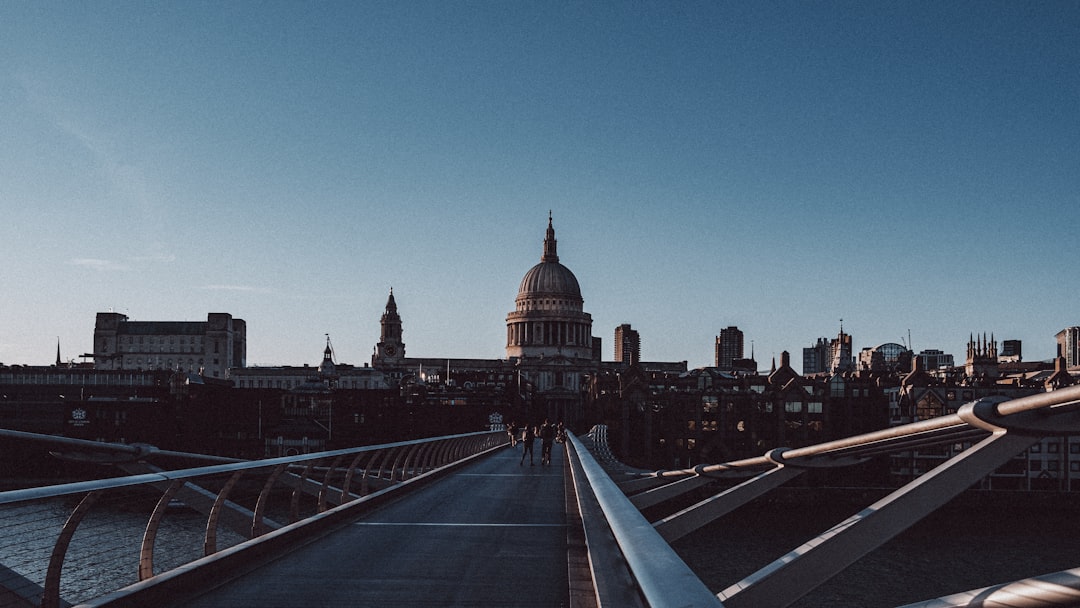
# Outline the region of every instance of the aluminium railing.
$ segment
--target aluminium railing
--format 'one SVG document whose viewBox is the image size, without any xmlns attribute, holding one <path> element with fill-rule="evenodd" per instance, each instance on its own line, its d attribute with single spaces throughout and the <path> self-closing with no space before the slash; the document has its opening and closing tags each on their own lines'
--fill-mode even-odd
<svg viewBox="0 0 1080 608">
<path fill-rule="evenodd" d="M 103 605 L 125 593 L 116 591 L 132 585 L 146 589 L 160 579 L 164 595 L 177 591 L 166 583 L 189 575 L 193 564 L 217 560 L 212 569 L 218 577 L 250 560 L 266 559 L 328 530 L 402 490 L 417 486 L 475 456 L 503 446 L 508 441 L 504 432 L 482 432 L 246 462 L 235 462 L 174 471 L 159 471 L 99 480 L 0 492 L 0 607 Z M 149 594 L 142 605 L 154 604 Z"/>
</svg>

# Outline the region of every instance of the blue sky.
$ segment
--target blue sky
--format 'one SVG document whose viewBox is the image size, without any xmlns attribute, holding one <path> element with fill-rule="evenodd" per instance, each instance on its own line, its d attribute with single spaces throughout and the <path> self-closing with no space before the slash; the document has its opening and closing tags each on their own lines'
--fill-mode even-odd
<svg viewBox="0 0 1080 608">
<path fill-rule="evenodd" d="M 317 364 L 328 333 L 341 363 L 369 361 L 389 289 L 394 288 L 409 356 L 504 357 L 505 325 L 521 276 L 539 260 L 548 211 L 553 212 L 561 259 L 577 275 L 606 358 L 612 358 L 614 327 L 628 322 L 642 334 L 642 358 L 712 365 L 714 336 L 726 325 L 739 325 L 763 369 L 786 349 L 800 370 L 802 348 L 837 333 L 841 318 L 857 349 L 910 338 L 915 349 L 941 348 L 961 359 L 971 332 L 1023 340 L 1026 361 L 1052 358 L 1056 331 L 1080 323 L 1080 239 L 1080 2 L 872 2 L 232 2 L 9 2 L 0 7 L 0 271 L 3 284 L 0 362 L 42 364 L 54 361 L 57 338 L 65 360 L 91 350 L 95 312 L 114 310 L 137 320 L 205 320 L 207 312 L 228 312 L 248 322 L 248 364 Z"/>
</svg>

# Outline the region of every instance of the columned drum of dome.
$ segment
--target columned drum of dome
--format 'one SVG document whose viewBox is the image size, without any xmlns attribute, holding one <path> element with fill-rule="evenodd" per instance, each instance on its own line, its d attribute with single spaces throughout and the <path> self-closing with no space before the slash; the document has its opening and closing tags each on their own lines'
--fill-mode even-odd
<svg viewBox="0 0 1080 608">
<path fill-rule="evenodd" d="M 583 311 L 583 299 L 575 274 L 559 262 L 554 231 L 550 215 L 541 260 L 523 276 L 515 302 L 517 308 L 507 316 L 507 357 L 564 356 L 570 358 L 591 359 L 592 351 L 591 316 Z"/>
</svg>

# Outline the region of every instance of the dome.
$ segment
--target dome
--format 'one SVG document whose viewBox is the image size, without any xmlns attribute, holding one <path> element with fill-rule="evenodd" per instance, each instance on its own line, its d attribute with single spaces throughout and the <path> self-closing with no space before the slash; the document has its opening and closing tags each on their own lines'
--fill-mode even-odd
<svg viewBox="0 0 1080 608">
<path fill-rule="evenodd" d="M 519 301 L 523 298 L 534 298 L 540 296 L 562 296 L 580 302 L 581 298 L 580 286 L 574 273 L 560 263 L 557 253 L 557 244 L 550 214 L 549 222 L 544 243 L 544 248 L 540 263 L 532 267 L 524 276 L 520 285 L 517 297 Z"/>
<path fill-rule="evenodd" d="M 526 272 L 520 284 L 514 310 L 507 315 L 507 358 L 560 356 L 579 359 L 593 358 L 593 340 L 591 334 L 591 316 L 583 311 L 583 299 L 578 281 L 573 273 L 559 262 L 552 220 L 550 215 L 541 261 Z"/>
<path fill-rule="evenodd" d="M 518 293 L 519 298 L 524 296 L 533 297 L 547 295 L 569 296 L 576 299 L 581 299 L 580 286 L 573 272 L 558 262 L 541 262 L 530 269 L 524 276 L 521 282 Z"/>
</svg>

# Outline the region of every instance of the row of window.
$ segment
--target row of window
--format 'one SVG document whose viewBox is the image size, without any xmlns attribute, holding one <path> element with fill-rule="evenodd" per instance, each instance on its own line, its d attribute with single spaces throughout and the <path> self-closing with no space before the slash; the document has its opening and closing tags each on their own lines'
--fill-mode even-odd
<svg viewBox="0 0 1080 608">
<path fill-rule="evenodd" d="M 143 346 L 120 346 L 118 352 L 125 353 L 151 352 L 172 353 L 203 353 L 204 351 L 201 346 L 193 347 L 185 345 L 181 346 L 172 345 L 166 346 L 150 345 L 149 347 Z"/>
<path fill-rule="evenodd" d="M 526 300 L 519 309 L 527 311 L 536 310 L 550 310 L 554 305 L 564 309 L 569 308 L 577 311 L 576 302 L 565 300 Z"/>
<path fill-rule="evenodd" d="M 1060 470 L 1059 461 L 1054 460 L 1043 462 L 1036 460 L 1029 461 L 1029 470 L 1033 472 L 1047 471 L 1052 472 L 1056 472 Z M 1069 470 L 1072 472 L 1080 472 L 1080 461 L 1071 461 L 1069 464 Z"/>
<path fill-rule="evenodd" d="M 111 386 L 116 385 L 148 386 L 154 384 L 154 378 L 138 374 L 115 374 L 101 373 L 79 374 L 18 374 L 0 374 L 0 384 L 33 385 L 97 385 Z"/>
<path fill-rule="evenodd" d="M 1059 453 L 1060 447 L 1060 442 L 1053 441 L 1046 444 L 1047 448 L 1046 453 L 1054 454 Z M 1080 443 L 1069 443 L 1068 449 L 1070 454 L 1080 454 Z M 1042 448 L 1042 444 L 1036 443 L 1029 448 L 1030 453 L 1041 453 Z"/>
<path fill-rule="evenodd" d="M 144 344 L 144 337 L 137 337 L 137 345 L 147 344 L 158 347 L 163 353 L 167 346 L 172 353 L 177 346 L 175 337 L 147 338 Z M 181 337 L 179 344 L 185 347 L 185 352 L 200 352 L 205 349 L 201 338 L 190 338 L 185 343 L 185 338 Z M 118 352 L 137 352 L 144 349 L 133 346 L 136 342 L 134 337 L 129 336 L 118 340 Z M 109 344 L 107 339 L 101 339 L 100 344 L 100 353 L 109 353 Z M 221 340 L 213 340 L 213 351 L 216 355 L 221 352 Z M 123 347 L 126 342 L 128 349 Z"/>
<path fill-rule="evenodd" d="M 273 380 L 267 379 L 245 379 L 241 378 L 236 381 L 238 388 L 255 388 L 292 389 L 304 384 L 307 380 L 289 379 L 282 380 L 278 379 Z M 372 388 L 371 381 L 367 379 L 361 380 L 352 380 L 346 379 L 338 382 L 336 386 L 340 389 L 367 389 Z"/>
<path fill-rule="evenodd" d="M 169 345 L 175 345 L 179 339 L 179 344 L 202 344 L 202 337 L 178 337 L 174 336 L 164 337 L 148 337 L 140 336 L 136 339 L 138 344 L 144 344 L 144 340 L 150 344 L 166 344 L 167 339 Z M 136 337 L 128 336 L 125 338 L 121 338 L 119 342 L 129 344 L 135 344 Z"/>
<path fill-rule="evenodd" d="M 798 401 L 794 402 L 785 402 L 785 411 L 791 413 L 800 413 L 803 409 L 803 403 Z M 823 410 L 822 407 L 822 403 L 818 402 L 810 402 L 806 404 L 806 412 L 812 414 L 821 414 Z"/>
</svg>

